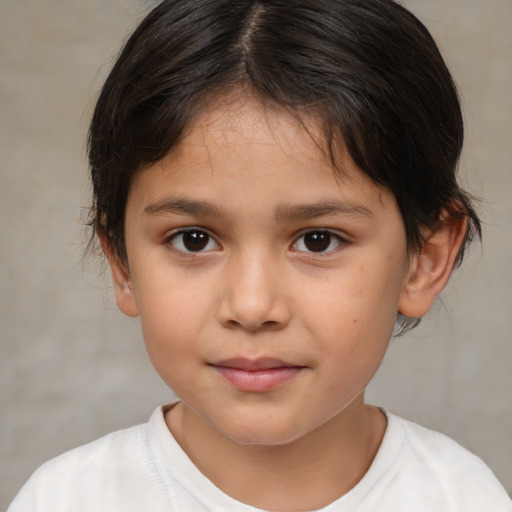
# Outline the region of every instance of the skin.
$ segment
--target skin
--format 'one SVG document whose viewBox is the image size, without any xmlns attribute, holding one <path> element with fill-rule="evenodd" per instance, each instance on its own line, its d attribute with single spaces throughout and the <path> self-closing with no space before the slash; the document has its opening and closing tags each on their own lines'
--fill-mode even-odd
<svg viewBox="0 0 512 512">
<path fill-rule="evenodd" d="M 127 262 L 119 261 L 109 250 L 108 240 L 102 243 L 110 260 L 118 305 L 125 314 L 139 316 L 148 353 L 159 375 L 182 400 L 165 415 L 170 430 L 198 468 L 219 488 L 236 499 L 266 510 L 309 510 L 323 507 L 353 488 L 369 468 L 385 432 L 386 420 L 380 411 L 364 403 L 364 391 L 384 357 L 398 311 L 415 317 L 425 313 L 447 280 L 465 228 L 463 221 L 447 221 L 434 232 L 427 232 L 424 250 L 413 254 L 408 252 L 402 219 L 394 197 L 359 171 L 347 156 L 342 160 L 342 172 L 336 176 L 315 135 L 319 133 L 312 121 L 306 130 L 284 111 L 268 108 L 248 97 L 229 101 L 221 99 L 190 126 L 185 138 L 165 159 L 137 172 L 130 187 L 125 216 Z M 271 357 L 295 368 L 284 381 L 265 389 L 246 391 L 227 379 L 219 362 L 232 358 L 254 361 Z M 182 229 L 192 228 L 207 241 L 200 251 L 191 251 Z M 326 250 L 311 251 L 311 232 L 328 238 Z"/>
</svg>

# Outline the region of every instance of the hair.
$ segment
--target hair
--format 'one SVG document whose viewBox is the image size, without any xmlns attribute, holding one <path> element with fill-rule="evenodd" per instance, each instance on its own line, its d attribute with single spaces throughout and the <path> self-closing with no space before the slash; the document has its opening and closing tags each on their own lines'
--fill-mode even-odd
<svg viewBox="0 0 512 512">
<path fill-rule="evenodd" d="M 391 0 L 164 0 L 150 12 L 127 41 L 104 84 L 95 108 L 89 132 L 88 147 L 93 193 L 90 221 L 94 234 L 107 241 L 114 256 L 126 262 L 124 231 L 125 206 L 132 176 L 142 167 L 161 159 L 178 144 L 189 124 L 223 92 L 240 88 L 277 107 L 286 109 L 303 122 L 313 117 L 320 125 L 334 169 L 339 168 L 340 154 L 347 153 L 362 172 L 394 194 L 403 219 L 409 250 L 418 250 L 422 244 L 422 229 L 435 227 L 444 217 L 467 218 L 468 229 L 456 262 L 460 265 L 466 247 L 475 235 L 481 236 L 481 225 L 470 196 L 457 185 L 456 173 L 463 142 L 463 121 L 458 94 L 454 82 L 432 37 L 422 23 L 404 7 Z"/>
</svg>

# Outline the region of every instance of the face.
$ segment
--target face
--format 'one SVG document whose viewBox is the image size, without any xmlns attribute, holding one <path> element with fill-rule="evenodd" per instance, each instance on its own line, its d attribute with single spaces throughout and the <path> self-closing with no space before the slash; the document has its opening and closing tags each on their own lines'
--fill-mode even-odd
<svg viewBox="0 0 512 512">
<path fill-rule="evenodd" d="M 359 399 L 381 362 L 391 336 L 409 266 L 404 227 L 393 195 L 374 184 L 346 158 L 337 177 L 316 140 L 287 113 L 263 108 L 257 101 L 245 100 L 212 108 L 192 125 L 180 146 L 163 160 L 138 172 L 132 181 L 126 208 L 126 243 L 128 263 L 113 268 L 119 306 L 127 315 L 139 315 L 149 356 L 158 373 L 183 401 L 184 407 L 226 438 L 249 444 L 275 444 L 291 442 L 344 414 Z"/>
</svg>

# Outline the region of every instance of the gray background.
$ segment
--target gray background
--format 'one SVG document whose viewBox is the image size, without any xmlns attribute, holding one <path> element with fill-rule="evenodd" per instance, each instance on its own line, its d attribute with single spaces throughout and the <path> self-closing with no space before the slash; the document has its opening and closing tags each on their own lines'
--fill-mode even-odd
<svg viewBox="0 0 512 512">
<path fill-rule="evenodd" d="M 150 3 L 130 0 L 0 0 L 0 387 L 0 511 L 4 508 L 32 471 L 46 459 L 110 431 L 144 421 L 157 404 L 172 397 L 146 359 L 137 322 L 117 313 L 107 281 L 98 278 L 98 265 L 82 265 L 83 235 L 80 218 L 88 201 L 84 137 L 94 98 L 123 38 L 145 11 Z M 471 183 L 471 190 L 485 199 L 482 208 L 486 221 L 484 248 L 475 247 L 424 325 L 407 337 L 395 340 L 369 392 L 370 400 L 418 422 L 447 433 L 485 459 L 511 493 L 512 489 L 512 264 L 512 172 L 512 91 L 512 2 L 508 0 L 411 0 L 404 2 L 428 25 L 445 55 L 461 90 L 467 123 L 467 140 L 463 163 L 464 179 Z"/>
</svg>

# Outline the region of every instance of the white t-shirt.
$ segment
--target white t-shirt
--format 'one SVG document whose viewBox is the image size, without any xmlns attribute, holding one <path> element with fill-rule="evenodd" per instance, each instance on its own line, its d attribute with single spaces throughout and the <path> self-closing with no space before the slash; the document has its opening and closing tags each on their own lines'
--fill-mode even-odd
<svg viewBox="0 0 512 512">
<path fill-rule="evenodd" d="M 158 407 L 148 423 L 113 433 L 91 443 L 70 451 L 44 464 L 32 476 L 9 507 L 8 512 L 204 512 L 256 512 L 260 510 L 230 498 L 210 482 L 194 465 L 180 447 L 168 429 L 164 419 L 164 407 Z M 379 451 L 366 475 L 351 491 L 324 508 L 323 512 L 512 512 L 512 502 L 489 468 L 478 458 L 447 437 L 387 413 L 388 426 Z"/>
</svg>

